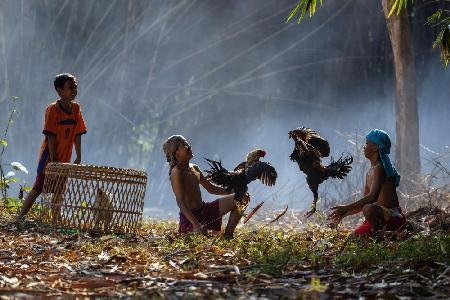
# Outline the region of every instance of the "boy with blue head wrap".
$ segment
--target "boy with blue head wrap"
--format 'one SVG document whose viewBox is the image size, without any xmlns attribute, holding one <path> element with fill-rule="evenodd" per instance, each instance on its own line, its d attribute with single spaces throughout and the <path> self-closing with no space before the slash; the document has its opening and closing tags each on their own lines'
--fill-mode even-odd
<svg viewBox="0 0 450 300">
<path fill-rule="evenodd" d="M 388 177 L 393 177 L 394 183 L 396 187 L 399 185 L 400 180 L 400 176 L 392 164 L 388 155 L 390 153 L 391 143 L 389 135 L 385 131 L 377 129 L 373 129 L 366 135 L 366 139 L 376 144 L 378 149 L 379 158 L 384 169 Z"/>
<path fill-rule="evenodd" d="M 364 148 L 364 155 L 371 161 L 371 167 L 367 173 L 364 194 L 363 198 L 351 204 L 333 207 L 333 211 L 328 218 L 332 221 L 331 226 L 337 226 L 344 217 L 362 211 L 366 220 L 353 232 L 356 235 L 369 235 L 382 229 L 393 231 L 400 229 L 405 223 L 405 218 L 402 213 L 399 204 L 396 189 L 400 181 L 400 176 L 392 164 L 388 155 L 390 153 L 391 143 L 389 135 L 384 130 L 374 129 L 369 132 L 366 136 L 366 142 Z"/>
</svg>

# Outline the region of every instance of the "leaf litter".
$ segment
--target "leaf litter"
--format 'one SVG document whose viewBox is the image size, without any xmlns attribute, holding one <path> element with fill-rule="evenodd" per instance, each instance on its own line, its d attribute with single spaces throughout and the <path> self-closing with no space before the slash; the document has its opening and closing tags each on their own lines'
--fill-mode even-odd
<svg viewBox="0 0 450 300">
<path fill-rule="evenodd" d="M 111 234 L 98 236 L 71 230 L 56 230 L 40 225 L 38 221 L 27 221 L 19 226 L 11 222 L 13 216 L 5 210 L 1 212 L 0 234 L 0 296 L 5 297 L 54 297 L 58 298 L 83 297 L 113 297 L 122 298 L 145 297 L 169 299 L 249 298 L 318 299 L 378 298 L 421 297 L 447 298 L 450 293 L 450 240 L 447 221 L 448 213 L 431 209 L 421 208 L 410 214 L 411 226 L 394 238 L 377 242 L 373 240 L 354 241 L 347 239 L 350 231 L 345 225 L 338 230 L 330 229 L 319 219 L 309 223 L 300 216 L 293 217 L 284 210 L 275 214 L 270 221 L 284 217 L 282 225 L 272 224 L 255 220 L 237 229 L 234 240 L 226 240 L 220 236 L 178 235 L 176 222 L 144 220 L 140 234 L 133 236 L 120 236 Z"/>
</svg>

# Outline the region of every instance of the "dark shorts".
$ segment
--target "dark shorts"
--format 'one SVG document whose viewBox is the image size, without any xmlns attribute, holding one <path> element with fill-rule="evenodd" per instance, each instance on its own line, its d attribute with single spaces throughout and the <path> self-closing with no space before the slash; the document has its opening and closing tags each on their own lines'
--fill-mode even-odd
<svg viewBox="0 0 450 300">
<path fill-rule="evenodd" d="M 37 191 L 38 193 L 42 193 L 45 179 L 45 173 L 43 172 L 39 172 L 36 177 L 35 182 L 33 186 L 33 190 Z M 47 192 L 54 193 L 63 193 L 65 189 L 67 178 L 63 179 L 58 181 L 61 181 L 56 184 L 53 184 L 49 191 Z"/>
<path fill-rule="evenodd" d="M 194 216 L 199 222 L 201 224 L 207 229 L 215 231 L 220 231 L 222 223 L 222 216 L 220 215 L 219 204 L 219 199 L 215 200 L 216 201 L 205 203 L 204 201 L 201 207 L 197 209 L 191 210 Z M 180 212 L 179 215 L 180 220 L 179 221 L 179 233 L 185 233 L 193 231 L 193 226 L 189 220 L 185 217 L 183 213 Z"/>
<path fill-rule="evenodd" d="M 400 208 L 388 209 L 384 207 L 380 206 L 383 210 L 383 214 L 385 223 L 385 230 L 390 231 L 396 231 L 402 227 L 406 223 L 406 219 L 402 213 Z M 373 234 L 371 224 L 366 220 L 354 230 L 353 234 L 360 236 L 365 236 Z"/>
</svg>

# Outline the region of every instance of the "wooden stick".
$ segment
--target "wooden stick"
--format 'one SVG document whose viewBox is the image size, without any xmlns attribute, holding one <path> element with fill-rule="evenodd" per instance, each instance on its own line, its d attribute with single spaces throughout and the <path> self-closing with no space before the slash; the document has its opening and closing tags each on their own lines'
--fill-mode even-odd
<svg viewBox="0 0 450 300">
<path fill-rule="evenodd" d="M 264 203 L 264 201 L 260 203 L 248 214 L 243 223 L 246 224 L 255 213 L 261 208 Z"/>
<path fill-rule="evenodd" d="M 288 205 L 287 204 L 285 210 L 274 219 L 272 221 L 265 225 L 266 226 L 270 225 L 277 221 L 278 220 L 283 216 L 285 215 L 288 209 Z"/>
</svg>

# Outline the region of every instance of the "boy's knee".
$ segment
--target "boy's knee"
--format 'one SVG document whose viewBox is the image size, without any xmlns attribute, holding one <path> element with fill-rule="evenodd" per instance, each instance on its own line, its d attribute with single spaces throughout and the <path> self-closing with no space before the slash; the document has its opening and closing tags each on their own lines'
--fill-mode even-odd
<svg viewBox="0 0 450 300">
<path fill-rule="evenodd" d="M 365 204 L 362 209 L 363 215 L 367 218 L 369 218 L 373 216 L 376 208 L 374 204 Z"/>
<path fill-rule="evenodd" d="M 230 215 L 231 214 L 241 217 L 242 216 L 242 212 L 240 208 L 239 210 L 239 207 L 237 205 L 230 211 Z"/>
</svg>

